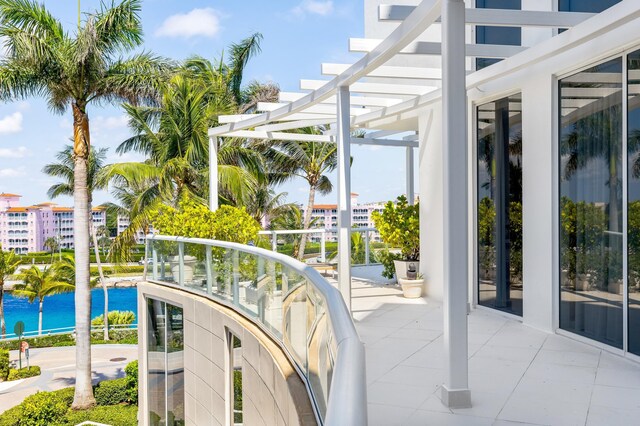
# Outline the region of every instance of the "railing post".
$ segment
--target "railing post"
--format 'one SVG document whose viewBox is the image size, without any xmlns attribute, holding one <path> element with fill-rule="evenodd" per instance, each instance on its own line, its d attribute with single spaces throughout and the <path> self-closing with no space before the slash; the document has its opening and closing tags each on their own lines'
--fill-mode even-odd
<svg viewBox="0 0 640 426">
<path fill-rule="evenodd" d="M 184 280 L 184 243 L 179 241 L 178 246 L 179 268 L 179 272 L 178 283 L 181 287 L 185 285 Z"/>
<path fill-rule="evenodd" d="M 276 231 L 272 231 L 271 242 L 272 247 L 272 251 L 277 252 L 277 236 Z"/>
<path fill-rule="evenodd" d="M 152 276 L 154 280 L 158 280 L 158 256 L 157 249 L 155 244 L 153 244 L 152 247 L 152 258 L 153 256 L 152 264 L 153 262 L 152 269 Z"/>
<path fill-rule="evenodd" d="M 143 276 L 143 281 L 147 281 L 147 275 L 149 266 L 148 263 L 149 254 L 148 256 L 149 251 L 149 247 L 150 243 L 148 239 L 146 238 L 145 237 L 144 254 L 144 265 L 147 265 L 144 267 Z"/>
<path fill-rule="evenodd" d="M 205 263 L 206 261 L 205 267 L 206 271 L 207 289 L 207 294 L 211 295 L 212 293 L 213 282 L 212 263 L 212 247 L 208 245 L 205 248 L 206 258 Z"/>
<path fill-rule="evenodd" d="M 320 232 L 321 242 L 320 240 L 321 250 L 321 261 L 322 263 L 326 263 L 326 247 L 325 234 L 323 231 L 321 234 Z"/>
<path fill-rule="evenodd" d="M 233 304 L 237 306 L 239 305 L 239 280 L 240 276 L 239 267 L 239 252 L 236 250 L 234 250 L 232 255 L 233 269 L 233 279 L 232 283 L 233 287 L 232 291 L 233 297 Z"/>
<path fill-rule="evenodd" d="M 370 262 L 370 252 L 369 254 L 370 246 L 370 232 L 371 231 L 368 230 L 364 231 L 365 237 L 364 241 L 365 243 L 365 265 L 369 266 Z"/>
</svg>

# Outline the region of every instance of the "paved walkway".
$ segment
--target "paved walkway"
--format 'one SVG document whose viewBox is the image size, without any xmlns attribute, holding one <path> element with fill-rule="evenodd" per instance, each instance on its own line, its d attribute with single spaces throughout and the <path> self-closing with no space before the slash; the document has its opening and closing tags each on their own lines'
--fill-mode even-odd
<svg viewBox="0 0 640 426">
<path fill-rule="evenodd" d="M 452 411 L 444 407 L 439 398 L 439 387 L 443 380 L 444 362 L 442 328 L 444 323 L 441 304 L 424 299 L 404 299 L 398 287 L 380 286 L 354 279 L 352 304 L 358 332 L 366 347 L 369 414 L 369 425 L 564 425 L 637 425 L 640 420 L 640 365 L 592 346 L 580 343 L 568 338 L 531 329 L 518 322 L 485 310 L 473 310 L 469 316 L 470 384 L 473 408 Z"/>
<path fill-rule="evenodd" d="M 51 391 L 75 385 L 75 346 L 72 347 L 42 348 L 30 350 L 30 364 L 41 366 L 42 375 L 36 377 L 17 381 L 0 383 L 0 413 L 22 402 L 24 398 L 39 391 Z M 138 350 L 137 345 L 93 345 L 92 350 L 93 383 L 124 376 L 124 368 L 130 362 L 138 358 Z M 18 355 L 17 351 L 11 351 L 11 360 L 18 360 Z M 23 367 L 27 365 L 23 359 Z"/>
</svg>

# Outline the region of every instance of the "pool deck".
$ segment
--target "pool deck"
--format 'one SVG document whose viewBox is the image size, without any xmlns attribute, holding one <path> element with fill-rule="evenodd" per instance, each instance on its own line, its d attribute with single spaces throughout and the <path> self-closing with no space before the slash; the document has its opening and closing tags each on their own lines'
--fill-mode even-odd
<svg viewBox="0 0 640 426">
<path fill-rule="evenodd" d="M 469 316 L 469 377 L 473 408 L 451 410 L 443 406 L 439 398 L 439 388 L 444 376 L 443 315 L 441 304 L 427 299 L 404 299 L 399 287 L 380 285 L 354 278 L 352 304 L 358 332 L 366 348 L 369 424 L 382 426 L 405 425 L 636 425 L 640 418 L 640 364 L 569 338 L 532 329 L 517 321 L 487 310 L 473 310 Z"/>
</svg>

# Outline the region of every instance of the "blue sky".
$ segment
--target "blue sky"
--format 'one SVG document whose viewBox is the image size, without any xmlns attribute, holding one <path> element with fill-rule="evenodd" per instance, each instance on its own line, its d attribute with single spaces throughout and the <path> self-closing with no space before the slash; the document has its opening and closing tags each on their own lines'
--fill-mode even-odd
<svg viewBox="0 0 640 426">
<path fill-rule="evenodd" d="M 196 54 L 213 59 L 219 56 L 226 46 L 255 32 L 263 33 L 262 53 L 252 60 L 248 68 L 246 80 L 273 81 L 286 91 L 296 91 L 301 78 L 320 79 L 320 63 L 325 62 L 353 62 L 358 57 L 348 53 L 348 38 L 363 36 L 363 0 L 280 0 L 276 1 L 234 0 L 144 0 L 142 16 L 145 33 L 145 49 L 177 60 Z M 55 181 L 40 171 L 69 140 L 72 133 L 70 111 L 63 115 L 53 115 L 41 99 L 32 99 L 0 105 L 0 192 L 10 192 L 22 194 L 24 205 L 47 201 L 46 191 Z M 394 198 L 404 192 L 404 150 L 396 148 L 353 147 L 352 190 L 359 193 L 361 201 L 380 201 Z M 104 108 L 89 106 L 93 145 L 110 148 L 109 162 L 140 160 L 135 154 L 120 157 L 115 154 L 115 147 L 129 135 L 124 114 L 118 106 Z M 77 0 L 44 0 L 45 4 L 71 31 L 77 22 Z M 308 188 L 303 180 L 294 180 L 277 189 L 289 193 L 288 201 L 306 203 Z M 82 0 L 82 11 L 92 11 L 101 3 L 95 0 Z M 111 199 L 105 191 L 94 196 L 96 204 Z M 318 200 L 324 202 L 335 202 L 335 192 Z M 72 199 L 60 198 L 57 203 L 70 205 Z"/>
</svg>

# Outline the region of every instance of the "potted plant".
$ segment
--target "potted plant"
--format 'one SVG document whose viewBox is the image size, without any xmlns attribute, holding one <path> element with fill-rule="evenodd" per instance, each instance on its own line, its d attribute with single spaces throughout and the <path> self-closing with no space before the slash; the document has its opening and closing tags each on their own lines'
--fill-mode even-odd
<svg viewBox="0 0 640 426">
<path fill-rule="evenodd" d="M 398 278 L 398 281 L 401 286 L 403 293 L 404 298 L 417 298 L 421 297 L 424 287 L 424 278 L 422 274 L 418 274 L 414 279 L 406 278 Z"/>
<path fill-rule="evenodd" d="M 372 216 L 375 226 L 378 230 L 383 241 L 394 249 L 399 250 L 399 255 L 393 257 L 396 278 L 400 279 L 411 278 L 415 279 L 419 271 L 420 240 L 419 225 L 419 204 L 410 205 L 405 196 L 399 196 L 396 203 L 389 201 L 385 206 L 382 212 L 373 212 Z"/>
</svg>

